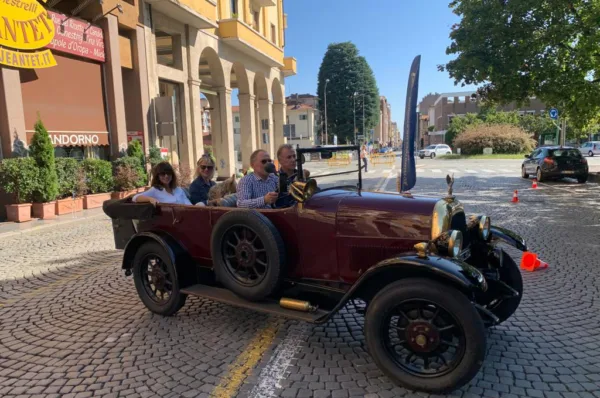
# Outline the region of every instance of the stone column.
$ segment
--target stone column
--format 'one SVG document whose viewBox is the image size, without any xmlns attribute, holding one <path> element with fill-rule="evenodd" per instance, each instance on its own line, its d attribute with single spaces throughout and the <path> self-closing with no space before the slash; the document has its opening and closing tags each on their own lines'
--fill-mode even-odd
<svg viewBox="0 0 600 398">
<path fill-rule="evenodd" d="M 259 147 L 269 152 L 272 157 L 275 156 L 274 149 L 273 137 L 272 106 L 272 101 L 268 99 L 260 100 L 259 101 L 259 113 L 260 121 L 259 119 L 260 133 Z M 267 130 L 263 130 L 262 120 L 266 120 L 267 118 L 268 122 Z M 268 139 L 268 143 L 266 144 L 263 143 L 263 133 L 267 133 Z"/>
<path fill-rule="evenodd" d="M 230 177 L 236 170 L 236 160 L 234 154 L 234 140 L 231 99 L 231 89 L 226 87 L 222 87 L 215 89 L 218 93 L 219 122 L 219 127 L 218 134 L 216 129 L 213 130 L 213 144 L 214 152 L 217 163 L 219 179 L 224 179 Z"/>
<path fill-rule="evenodd" d="M 201 80 L 193 79 L 188 80 L 191 110 L 191 124 L 192 130 L 193 152 L 195 157 L 194 162 L 197 161 L 204 152 L 203 145 L 203 135 L 202 120 L 203 112 L 200 93 Z"/>
<path fill-rule="evenodd" d="M 118 21 L 116 16 L 109 14 L 100 23 L 104 32 L 106 61 L 104 65 L 106 78 L 105 82 L 109 117 L 108 123 L 111 143 L 111 155 L 114 159 L 127 149 L 127 135 L 125 111 L 119 42 Z"/>
<path fill-rule="evenodd" d="M 141 26 L 137 26 L 134 34 L 133 35 L 133 65 L 136 75 L 136 81 L 139 90 L 141 109 L 141 115 L 145 147 L 146 154 L 151 146 L 150 140 L 149 126 L 152 122 L 150 108 L 150 100 L 148 80 L 148 72 L 146 55 L 145 34 L 145 29 Z"/>
<path fill-rule="evenodd" d="M 288 141 L 284 136 L 283 131 L 286 109 L 286 103 L 273 103 L 273 123 L 274 149 L 276 152 L 280 145 L 284 144 Z M 271 156 L 276 156 L 275 154 Z"/>
<path fill-rule="evenodd" d="M 248 168 L 250 165 L 250 156 L 257 148 L 257 139 L 255 106 L 255 96 L 251 94 L 239 94 L 240 119 L 242 163 L 243 168 Z"/>
<path fill-rule="evenodd" d="M 27 147 L 26 131 L 23 103 L 19 70 L 0 67 L 0 144 L 2 151 L 0 158 L 6 158 L 11 157 L 14 149 L 18 149 L 23 149 Z M 29 127 L 33 130 L 33 125 Z M 14 148 L 12 143 L 16 144 Z"/>
</svg>

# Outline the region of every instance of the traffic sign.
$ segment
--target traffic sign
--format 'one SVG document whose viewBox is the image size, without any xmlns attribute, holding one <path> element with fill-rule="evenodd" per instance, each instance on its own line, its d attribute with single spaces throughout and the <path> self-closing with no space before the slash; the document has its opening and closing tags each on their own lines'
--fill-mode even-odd
<svg viewBox="0 0 600 398">
<path fill-rule="evenodd" d="M 357 139 L 364 139 L 365 138 L 364 135 L 357 135 Z"/>
<path fill-rule="evenodd" d="M 550 118 L 555 120 L 558 119 L 558 114 L 559 116 L 558 110 L 555 108 L 551 108 L 549 112 Z"/>
</svg>

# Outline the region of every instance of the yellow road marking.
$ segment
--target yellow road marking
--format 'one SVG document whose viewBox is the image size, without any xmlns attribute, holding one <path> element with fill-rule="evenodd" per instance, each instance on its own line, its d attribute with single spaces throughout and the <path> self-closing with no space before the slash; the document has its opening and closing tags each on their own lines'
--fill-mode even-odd
<svg viewBox="0 0 600 398">
<path fill-rule="evenodd" d="M 280 325 L 280 322 L 272 322 L 264 328 L 260 330 L 248 344 L 242 353 L 230 366 L 227 373 L 222 379 L 220 383 L 215 388 L 209 396 L 219 398 L 229 398 L 233 397 L 243 382 L 250 374 L 252 370 L 260 360 L 265 352 L 271 345 L 275 338 Z"/>
</svg>

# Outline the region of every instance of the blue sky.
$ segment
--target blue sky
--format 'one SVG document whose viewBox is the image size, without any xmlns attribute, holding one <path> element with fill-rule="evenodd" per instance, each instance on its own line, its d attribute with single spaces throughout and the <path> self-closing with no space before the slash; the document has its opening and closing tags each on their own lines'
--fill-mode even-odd
<svg viewBox="0 0 600 398">
<path fill-rule="evenodd" d="M 450 0 L 304 0 L 285 0 L 284 7 L 289 19 L 286 34 L 285 55 L 297 58 L 298 74 L 286 79 L 286 95 L 294 93 L 316 93 L 318 70 L 329 43 L 351 41 L 357 46 L 361 55 L 365 56 L 374 72 L 381 95 L 386 96 L 392 107 L 392 120 L 398 122 L 399 128 L 403 125 L 406 88 L 410 66 L 414 57 L 421 54 L 421 65 L 419 87 L 419 99 L 430 92 L 447 92 L 472 90 L 474 86 L 456 87 L 446 72 L 438 72 L 436 66 L 453 58 L 445 54 L 446 47 L 450 44 L 449 34 L 451 25 L 459 21 L 448 6 Z"/>
</svg>

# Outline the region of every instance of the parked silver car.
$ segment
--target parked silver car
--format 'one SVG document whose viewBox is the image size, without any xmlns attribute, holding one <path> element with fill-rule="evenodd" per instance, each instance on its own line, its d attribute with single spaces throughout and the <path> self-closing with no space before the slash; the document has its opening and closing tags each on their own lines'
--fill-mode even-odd
<svg viewBox="0 0 600 398">
<path fill-rule="evenodd" d="M 580 147 L 578 148 L 582 155 L 586 155 L 592 157 L 595 155 L 600 155 L 600 141 L 591 141 L 584 144 Z"/>
<path fill-rule="evenodd" d="M 425 148 L 420 150 L 418 154 L 421 159 L 425 157 L 429 157 L 433 159 L 434 157 L 442 155 L 448 155 L 453 153 L 451 147 L 445 144 L 436 144 L 434 145 L 430 145 Z"/>
</svg>

